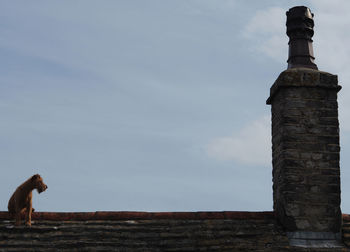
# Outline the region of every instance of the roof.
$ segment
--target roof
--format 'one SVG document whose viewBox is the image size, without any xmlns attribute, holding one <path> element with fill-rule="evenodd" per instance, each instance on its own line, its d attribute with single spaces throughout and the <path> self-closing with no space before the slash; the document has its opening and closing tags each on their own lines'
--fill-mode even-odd
<svg viewBox="0 0 350 252">
<path fill-rule="evenodd" d="M 72 212 L 35 212 L 32 216 L 32 227 L 21 226 L 15 227 L 13 220 L 9 220 L 8 212 L 0 212 L 0 251 L 124 251 L 220 251 L 330 251 L 350 251 L 346 248 L 330 249 L 315 249 L 291 248 L 286 235 L 282 228 L 277 222 L 273 212 Z M 345 244 L 350 245 L 350 215 L 343 215 L 343 238 Z"/>
</svg>

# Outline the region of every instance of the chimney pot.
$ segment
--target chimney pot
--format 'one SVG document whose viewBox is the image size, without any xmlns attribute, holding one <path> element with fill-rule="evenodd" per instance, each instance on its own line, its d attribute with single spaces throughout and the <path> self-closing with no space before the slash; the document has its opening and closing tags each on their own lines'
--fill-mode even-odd
<svg viewBox="0 0 350 252">
<path fill-rule="evenodd" d="M 318 69 L 316 64 L 314 63 L 314 59 L 312 40 L 314 33 L 313 27 L 314 27 L 313 15 L 310 10 L 310 9 L 304 6 L 298 6 L 292 8 L 286 12 L 287 18 L 286 27 L 287 25 L 287 34 L 289 38 L 289 56 L 287 61 L 288 63 L 288 69 L 291 68 L 303 67 L 307 68 Z"/>
</svg>

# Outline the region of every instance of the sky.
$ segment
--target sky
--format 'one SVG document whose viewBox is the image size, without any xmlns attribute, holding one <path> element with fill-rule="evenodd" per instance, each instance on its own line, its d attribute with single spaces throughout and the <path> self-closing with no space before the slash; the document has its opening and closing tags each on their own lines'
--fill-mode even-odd
<svg viewBox="0 0 350 252">
<path fill-rule="evenodd" d="M 320 70 L 336 74 L 343 88 L 339 94 L 341 146 L 342 211 L 350 214 L 350 89 L 347 84 L 350 79 L 350 35 L 347 31 L 350 24 L 350 2 L 346 0 L 293 0 L 218 0 L 102 0 L 20 1 L 1 1 L 0 16 L 0 165 L 2 172 L 0 179 L 0 211 L 7 211 L 7 201 L 17 186 L 34 174 L 40 173 L 49 189 L 41 194 L 33 193 L 33 207 L 39 211 L 272 211 L 272 184 L 270 107 L 265 104 L 270 88 L 280 73 L 287 68 L 288 38 L 285 33 L 286 10 L 297 5 L 308 6 L 314 14 L 315 27 L 314 46 L 315 62 Z"/>
</svg>

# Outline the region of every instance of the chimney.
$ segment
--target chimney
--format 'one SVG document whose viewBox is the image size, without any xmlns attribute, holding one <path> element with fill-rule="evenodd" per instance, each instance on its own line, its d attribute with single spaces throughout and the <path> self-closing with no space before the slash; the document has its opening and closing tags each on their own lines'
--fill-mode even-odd
<svg viewBox="0 0 350 252">
<path fill-rule="evenodd" d="M 305 247 L 341 247 L 341 234 L 342 216 L 340 206 L 339 128 L 338 115 L 337 93 L 342 87 L 338 85 L 337 76 L 326 72 L 318 71 L 315 63 L 312 45 L 313 27 L 313 15 L 308 7 L 298 6 L 287 11 L 287 34 L 289 38 L 289 48 L 288 69 L 282 72 L 270 89 L 270 96 L 267 100 L 267 104 L 271 105 L 272 117 L 272 146 L 273 168 L 273 197 L 275 214 L 287 233 L 291 245 Z"/>
</svg>

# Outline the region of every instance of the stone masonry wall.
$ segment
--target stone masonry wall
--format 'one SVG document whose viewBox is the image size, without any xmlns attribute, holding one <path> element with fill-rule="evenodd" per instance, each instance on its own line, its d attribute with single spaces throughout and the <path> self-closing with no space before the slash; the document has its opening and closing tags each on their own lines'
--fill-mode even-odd
<svg viewBox="0 0 350 252">
<path fill-rule="evenodd" d="M 337 83 L 337 76 L 316 70 L 297 68 L 287 70 L 282 73 L 271 88 L 271 95 L 267 102 L 272 105 L 272 139 L 273 161 L 273 187 L 274 209 L 280 221 L 287 231 L 303 231 L 339 233 L 341 228 L 340 192 L 339 141 L 339 131 L 337 93 L 341 88 Z"/>
</svg>

